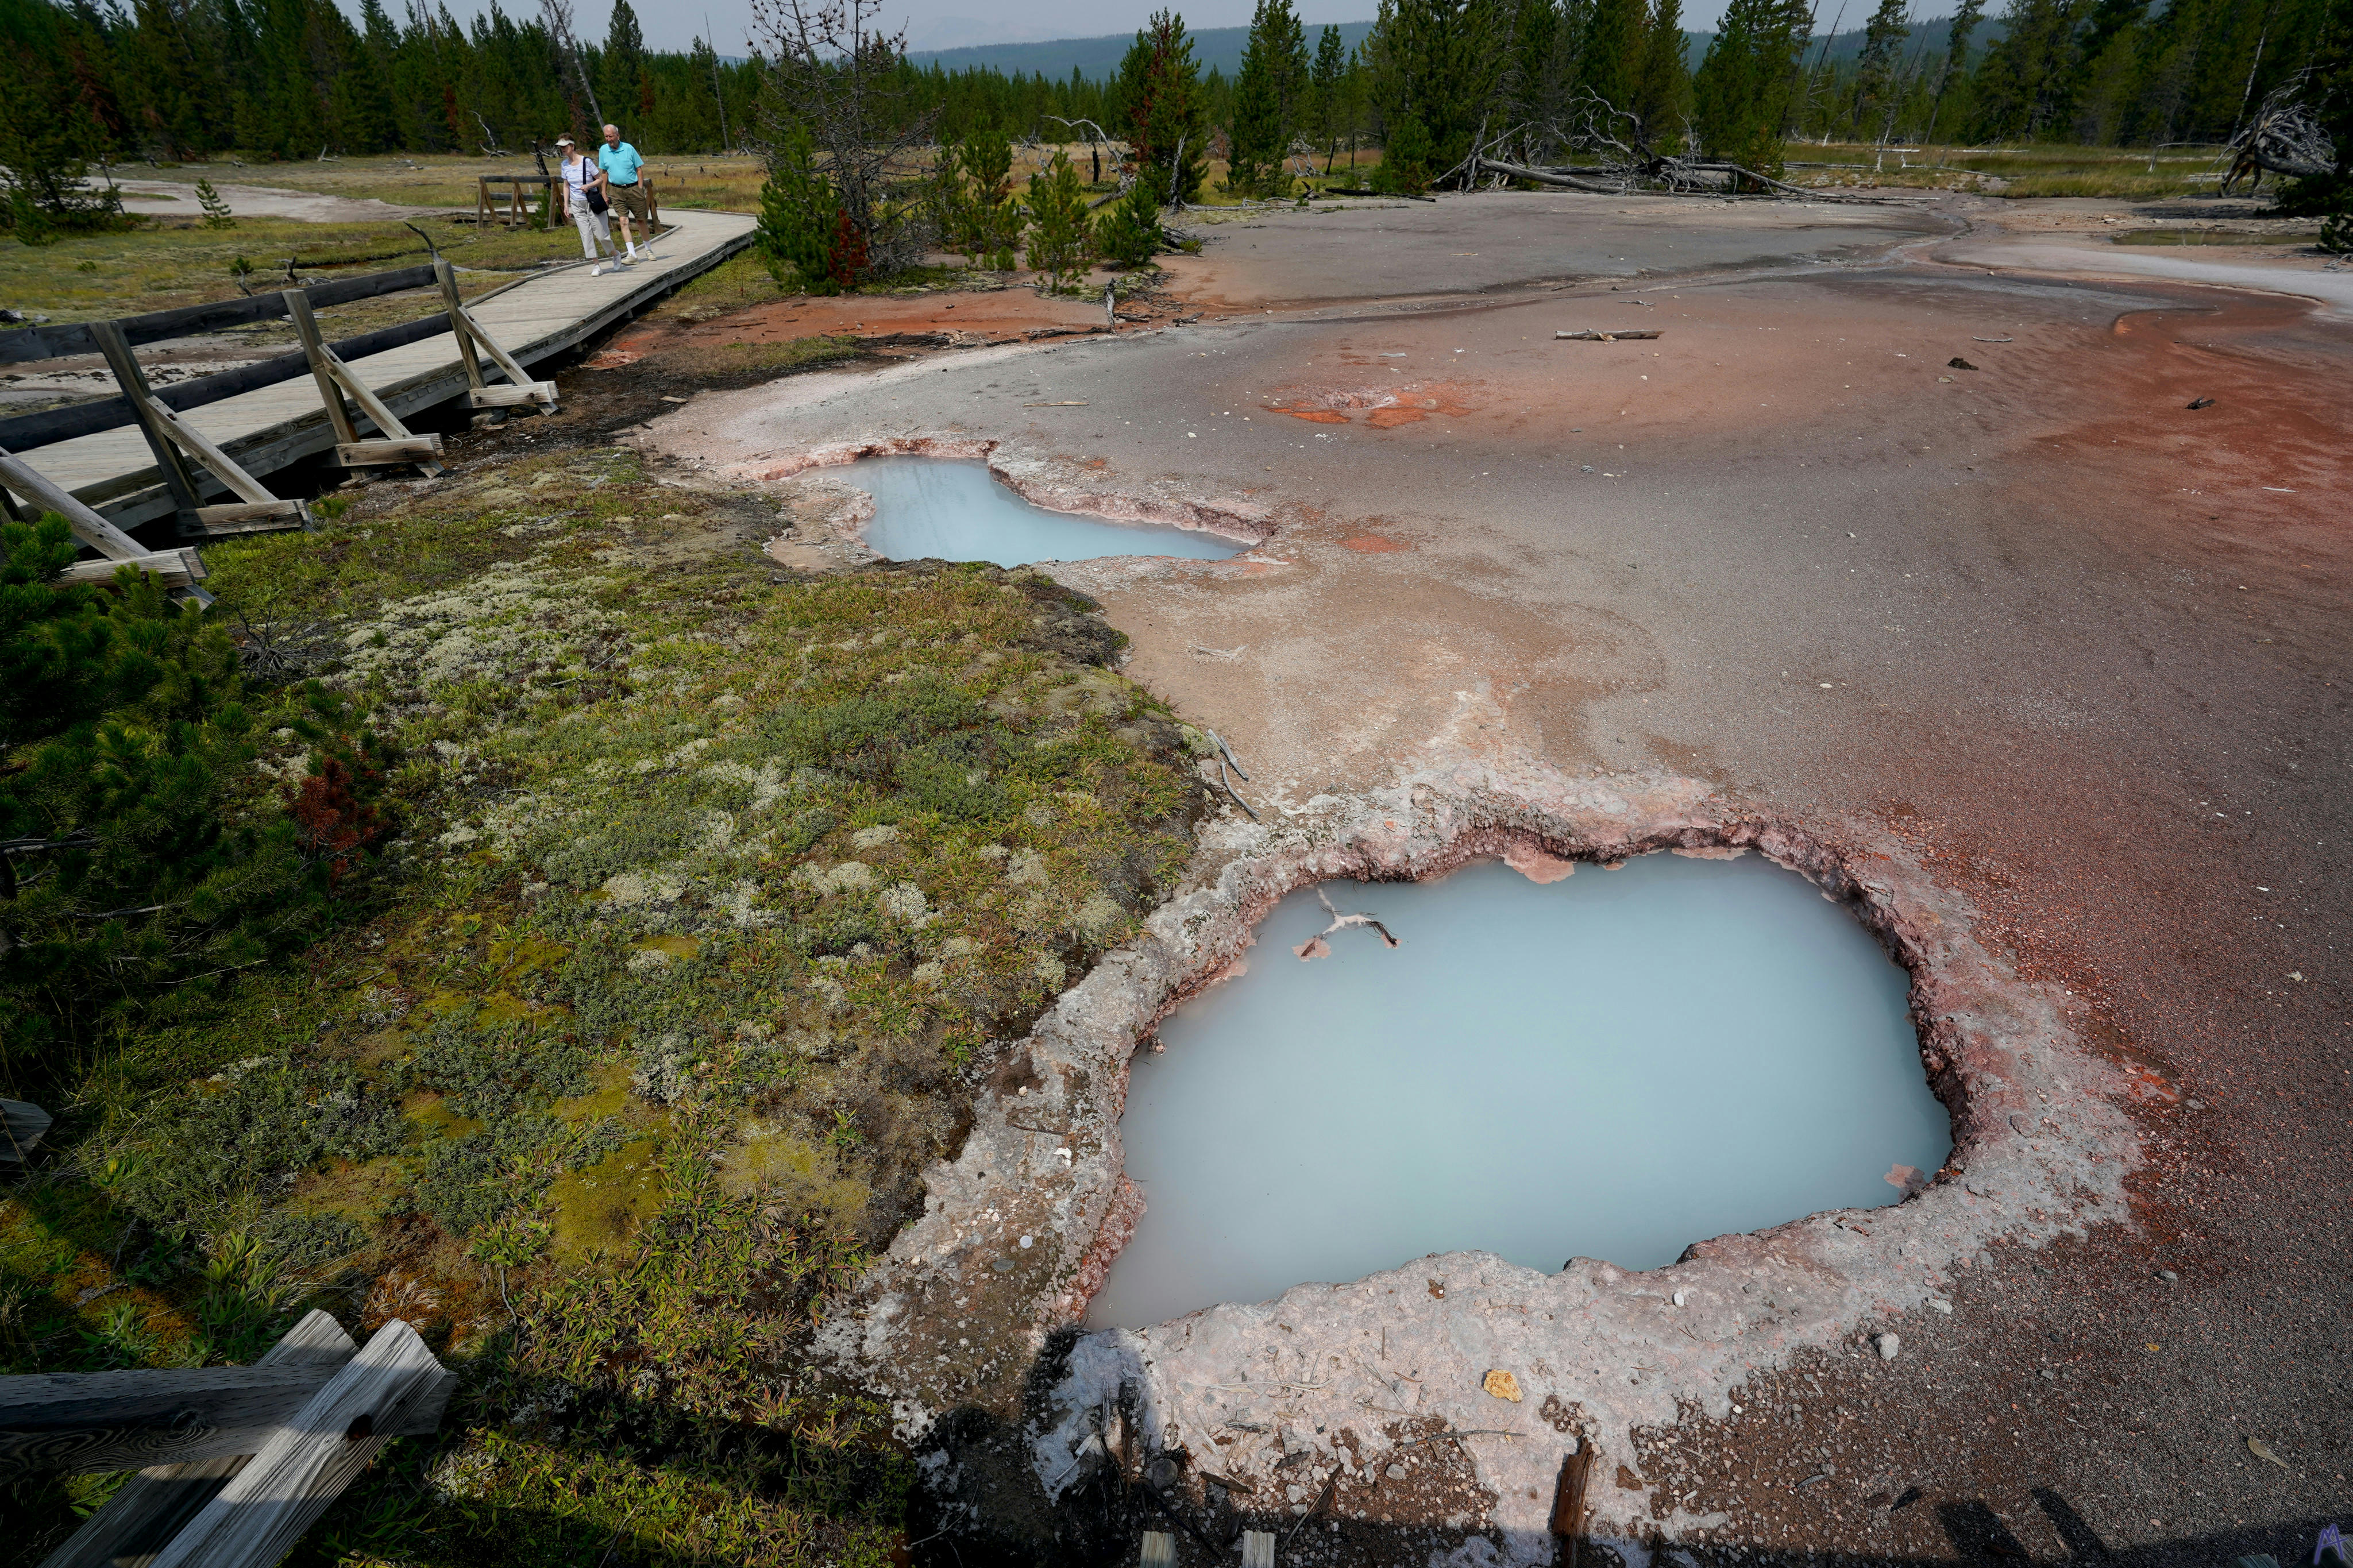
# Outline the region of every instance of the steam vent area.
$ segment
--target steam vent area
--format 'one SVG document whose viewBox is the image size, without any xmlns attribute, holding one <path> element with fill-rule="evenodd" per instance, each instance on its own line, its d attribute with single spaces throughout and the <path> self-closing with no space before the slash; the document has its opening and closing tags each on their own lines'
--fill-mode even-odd
<svg viewBox="0 0 2353 1568">
<path fill-rule="evenodd" d="M 106 163 L 131 214 L 50 215 L 32 138 L 0 247 L 1 489 L 0 703 L 0 1563 L 830 1568 L 2353 1568 L 2329 1531 L 2353 1528 L 2351 785 L 2353 339 L 2342 5 L 2096 17 L 2040 77 L 2034 17 L 1848 17 L 1803 53 L 1791 140 L 1708 141 L 1744 13 L 1643 14 L 1718 63 L 1683 154 L 1521 114 L 1413 121 L 1371 84 L 1469 12 L 1399 0 L 1332 36 L 1363 123 L 1258 169 L 1240 14 L 1198 17 L 1192 54 L 1030 55 L 1019 89 L 977 53 L 677 54 L 652 14 L 570 51 L 635 150 L 659 216 L 620 258 L 575 257 L 597 225 L 538 224 L 528 126 L 479 106 L 496 156 L 279 138 L 301 158 Z M 91 80 L 150 20 L 56 10 L 58 84 Z M 473 119 L 466 89 L 408 104 L 425 54 L 386 53 L 392 124 Z M 2016 80 L 2077 83 L 2035 140 L 1998 119 Z M 824 130 L 860 84 L 901 94 L 868 145 Z M 1194 70 L 1199 122 L 1151 121 L 1133 94 Z M 25 98 L 43 124 L 115 123 L 61 85 Z"/>
</svg>

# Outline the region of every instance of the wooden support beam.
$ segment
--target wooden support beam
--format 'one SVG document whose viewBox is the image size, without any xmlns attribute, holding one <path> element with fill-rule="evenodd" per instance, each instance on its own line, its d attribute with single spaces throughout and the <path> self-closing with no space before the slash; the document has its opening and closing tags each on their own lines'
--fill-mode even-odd
<svg viewBox="0 0 2353 1568">
<path fill-rule="evenodd" d="M 152 1568 L 255 1568 L 278 1562 L 394 1435 L 436 1428 L 456 1378 L 444 1370 L 409 1324 L 390 1321 L 296 1414 L 153 1560 Z"/>
<path fill-rule="evenodd" d="M 90 322 L 90 331 L 104 355 L 132 408 L 177 509 L 185 515 L 201 504 L 202 498 L 181 454 L 156 419 L 159 409 L 119 323 L 112 321 Z"/>
<path fill-rule="evenodd" d="M 207 437 L 154 399 L 141 370 L 115 322 L 94 322 L 90 329 L 104 351 L 124 395 L 131 401 L 183 515 L 183 533 L 190 531 L 189 518 L 201 534 L 220 531 L 214 525 L 223 522 L 257 521 L 264 517 L 291 520 L 284 526 L 310 527 L 311 520 L 305 503 L 276 498 Z M 215 480 L 238 498 L 242 505 L 207 506 L 200 504 L 194 479 L 180 457 L 182 451 L 203 464 Z"/>
<path fill-rule="evenodd" d="M 144 548 L 79 500 L 16 457 L 0 447 L 0 485 L 22 497 L 36 512 L 54 511 L 63 515 L 82 543 L 114 560 L 132 560 L 146 553 Z"/>
<path fill-rule="evenodd" d="M 209 575 L 195 546 L 184 546 L 169 551 L 152 553 L 127 560 L 110 559 L 76 563 L 59 574 L 58 582 L 111 584 L 118 569 L 126 565 L 157 575 L 166 588 L 187 587 Z"/>
<path fill-rule="evenodd" d="M 1274 1568 L 1276 1539 L 1272 1531 L 1245 1531 L 1241 1537 L 1241 1568 Z"/>
<path fill-rule="evenodd" d="M 469 333 L 453 270 L 446 259 L 437 257 L 433 264 L 449 322 L 449 329 L 457 344 L 470 392 L 478 395 L 483 390 L 484 381 L 472 339 Z"/>
<path fill-rule="evenodd" d="M 41 1568 L 142 1568 L 248 1463 L 251 1456 L 238 1455 L 187 1463 L 150 1467 L 136 1473 L 43 1564 Z M 318 1367 L 321 1383 L 352 1359 L 357 1348 L 330 1314 L 314 1309 L 255 1363 L 267 1368 L 298 1364 Z"/>
<path fill-rule="evenodd" d="M 307 298 L 300 289 L 282 289 L 281 296 L 295 327 L 311 374 L 339 444 L 355 443 L 359 437 L 329 367 L 327 352 L 319 332 Z"/>
<path fill-rule="evenodd" d="M 416 437 L 368 384 L 322 338 L 307 300 L 300 289 L 289 289 L 282 294 L 337 436 L 338 460 L 345 467 L 413 462 L 430 477 L 443 472 L 436 459 L 441 448 L 438 437 Z M 385 440 L 362 443 L 340 394 L 347 392 Z"/>
<path fill-rule="evenodd" d="M 445 260 L 438 263 L 445 301 L 468 373 L 476 407 L 506 405 L 483 402 L 480 395 L 485 390 L 475 352 L 486 353 L 516 388 L 527 390 L 529 398 L 518 401 L 536 401 L 552 412 L 556 403 L 554 384 L 533 380 L 523 367 L 470 314 L 459 299 L 453 274 Z"/>
</svg>

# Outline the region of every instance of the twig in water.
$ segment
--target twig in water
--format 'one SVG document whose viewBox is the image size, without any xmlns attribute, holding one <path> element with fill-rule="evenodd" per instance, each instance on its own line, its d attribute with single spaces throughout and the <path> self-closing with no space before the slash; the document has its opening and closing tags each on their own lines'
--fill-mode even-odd
<svg viewBox="0 0 2353 1568">
<path fill-rule="evenodd" d="M 1319 901 L 1332 917 L 1332 922 L 1321 932 L 1317 933 L 1318 939 L 1352 927 L 1367 927 L 1378 934 L 1388 946 L 1393 949 L 1398 946 L 1398 941 L 1387 930 L 1386 926 L 1369 912 L 1355 912 L 1345 914 L 1337 910 L 1319 887 L 1316 890 Z"/>
</svg>

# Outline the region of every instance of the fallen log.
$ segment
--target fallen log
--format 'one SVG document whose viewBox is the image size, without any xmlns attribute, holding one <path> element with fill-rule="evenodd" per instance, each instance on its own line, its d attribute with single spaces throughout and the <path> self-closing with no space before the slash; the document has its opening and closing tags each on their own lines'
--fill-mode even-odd
<svg viewBox="0 0 2353 1568">
<path fill-rule="evenodd" d="M 1533 183 L 1588 193 L 1618 195 L 1627 194 L 1623 185 L 1580 179 L 1577 177 L 1474 155 L 1474 178 L 1479 171 L 1491 171 Z"/>
<path fill-rule="evenodd" d="M 1662 337 L 1662 331 L 1655 330 L 1631 330 L 1610 331 L 1593 330 L 1556 331 L 1555 336 L 1556 340 L 1610 342 L 1628 340 L 1653 340 Z"/>
</svg>

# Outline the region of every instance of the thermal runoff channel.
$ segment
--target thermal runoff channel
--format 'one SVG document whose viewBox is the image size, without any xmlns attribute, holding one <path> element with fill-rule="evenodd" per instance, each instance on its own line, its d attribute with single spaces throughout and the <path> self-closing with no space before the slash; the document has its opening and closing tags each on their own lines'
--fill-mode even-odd
<svg viewBox="0 0 2353 1568">
<path fill-rule="evenodd" d="M 1206 531 L 1107 522 L 1046 510 L 1033 506 L 994 479 L 981 463 L 923 458 L 884 458 L 861 460 L 849 471 L 850 481 L 872 494 L 877 510 L 864 535 L 868 546 L 891 560 L 984 561 L 1008 567 L 1047 561 L 1073 561 L 1121 555 L 1171 556 L 1220 561 L 1242 552 L 1249 545 Z"/>
<path fill-rule="evenodd" d="M 1301 1282 L 1350 1280 L 1436 1252 L 1485 1250 L 1547 1272 L 1581 1255 L 1640 1270 L 1672 1263 L 1692 1241 L 1771 1226 L 1822 1210 L 1891 1204 L 1943 1163 L 1952 1145 L 1948 1116 L 1927 1087 L 1907 1010 L 1907 976 L 1852 918 L 1798 875 L 1753 856 L 1724 862 L 1659 854 L 1541 886 L 1493 861 L 1419 884 L 1327 883 L 1284 899 L 1260 928 L 1244 972 L 1181 1008 L 1134 1061 L 1122 1126 L 1126 1167 L 1147 1207 L 1089 1313 L 1092 1326 L 1145 1325 L 1223 1301 L 1265 1300 Z"/>
</svg>

